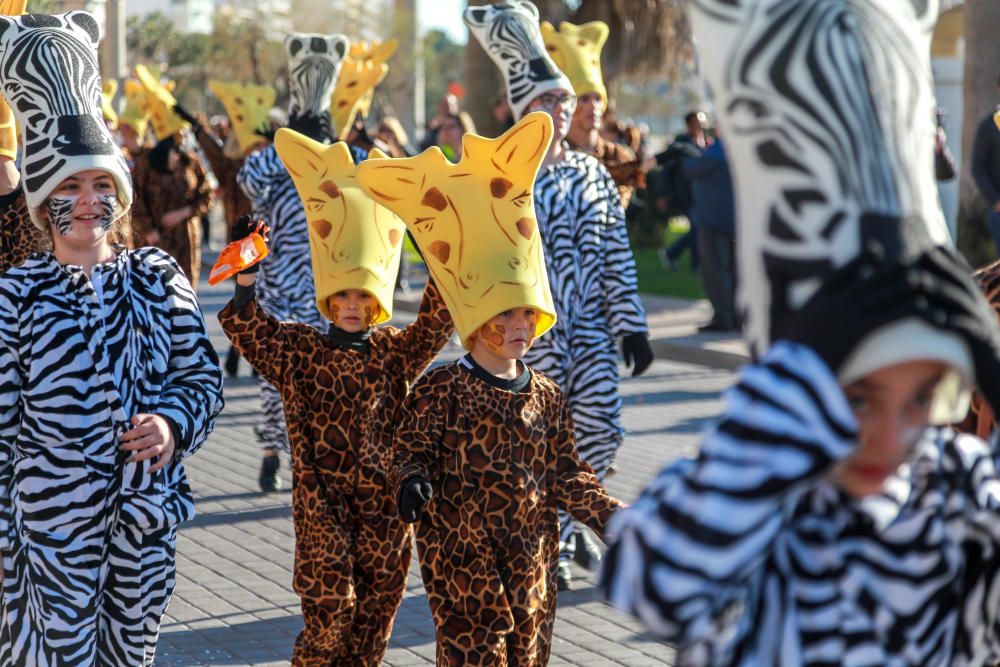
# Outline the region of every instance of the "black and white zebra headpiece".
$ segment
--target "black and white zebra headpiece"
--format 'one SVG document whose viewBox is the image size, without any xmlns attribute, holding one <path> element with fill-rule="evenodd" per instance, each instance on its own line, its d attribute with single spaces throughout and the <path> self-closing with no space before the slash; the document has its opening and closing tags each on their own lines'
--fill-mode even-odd
<svg viewBox="0 0 1000 667">
<path fill-rule="evenodd" d="M 289 33 L 283 41 L 288 59 L 290 100 L 289 107 L 289 126 L 321 141 L 332 137 L 329 109 L 332 95 L 343 61 L 349 50 L 350 40 L 342 34 L 327 35 L 304 33 Z M 309 130 L 298 126 L 302 122 L 316 124 L 322 127 Z"/>
<path fill-rule="evenodd" d="M 938 14 L 938 0 L 688 0 L 700 60 L 726 141 L 737 198 L 737 237 L 740 272 L 739 296 L 746 336 L 753 351 L 759 355 L 768 347 L 776 323 L 807 300 L 827 274 L 854 258 L 872 238 L 881 241 L 889 256 L 910 256 L 935 245 L 952 243 L 940 208 L 933 170 L 935 102 L 929 58 L 931 33 Z"/>
<path fill-rule="evenodd" d="M 132 187 L 129 169 L 122 154 L 103 120 L 101 105 L 102 86 L 97 58 L 97 47 L 100 38 L 98 24 L 91 14 L 80 10 L 56 16 L 32 14 L 0 17 L 0 86 L 23 130 L 22 181 L 26 200 L 33 222 L 44 231 L 47 224 L 40 214 L 44 201 L 66 177 L 84 170 L 99 169 L 109 172 L 116 181 L 119 202 L 118 217 L 128 211 L 132 201 Z"/>
<path fill-rule="evenodd" d="M 555 64 L 547 52 L 539 27 L 539 13 L 534 4 L 526 0 L 513 0 L 490 5 L 469 7 L 465 10 L 463 18 L 471 33 L 480 43 L 499 68 L 505 79 L 509 105 L 515 118 L 520 119 L 525 113 L 527 105 L 538 96 L 556 90 L 564 90 L 572 93 L 574 89 L 568 78 Z"/>
</svg>

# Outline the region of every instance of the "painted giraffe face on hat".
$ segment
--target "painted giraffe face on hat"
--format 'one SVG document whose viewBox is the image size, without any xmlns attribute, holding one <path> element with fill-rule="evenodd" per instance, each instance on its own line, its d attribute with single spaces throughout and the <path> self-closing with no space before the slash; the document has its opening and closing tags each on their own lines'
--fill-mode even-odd
<svg viewBox="0 0 1000 667">
<path fill-rule="evenodd" d="M 559 89 L 572 92 L 573 88 L 567 77 L 559 70 L 547 52 L 540 32 L 538 11 L 534 4 L 525 0 L 515 0 L 486 6 L 468 7 L 462 17 L 472 33 L 500 69 L 505 79 L 509 104 L 515 118 L 523 117 L 528 104 L 539 95 Z"/>
<path fill-rule="evenodd" d="M 285 51 L 288 58 L 290 95 L 289 116 L 293 118 L 312 115 L 319 117 L 328 115 L 331 97 L 342 62 L 348 52 L 350 41 L 343 35 L 329 35 L 302 33 L 290 33 L 284 40 Z"/>
<path fill-rule="evenodd" d="M 802 305 L 829 272 L 853 259 L 868 242 L 878 241 L 890 256 L 909 255 L 934 244 L 950 243 L 939 205 L 933 171 L 934 105 L 928 43 L 937 14 L 936 0 L 691 0 L 689 14 L 698 40 L 700 61 L 711 88 L 730 159 L 737 198 L 737 237 L 741 277 L 739 296 L 747 340 L 758 355 L 770 344 L 774 324 Z"/>
<path fill-rule="evenodd" d="M 538 336 L 554 325 L 555 318 L 532 196 L 535 177 L 552 139 L 552 119 L 545 113 L 532 113 L 495 140 L 468 134 L 463 136 L 461 161 L 453 165 L 436 146 L 413 158 L 366 160 L 358 166 L 357 179 L 363 189 L 376 201 L 400 215 L 418 243 L 464 342 L 490 318 L 511 308 L 531 307 L 539 311 Z"/>
<path fill-rule="evenodd" d="M 131 181 L 127 165 L 102 118 L 101 107 L 101 82 L 96 53 L 99 37 L 98 23 L 89 13 L 77 11 L 58 16 L 34 15 L 0 17 L 0 83 L 4 95 L 23 129 L 24 151 L 21 170 L 26 199 L 33 220 L 42 230 L 47 227 L 40 210 L 44 200 L 61 181 L 75 172 L 90 168 L 100 168 L 112 174 L 116 180 L 121 214 L 131 205 Z"/>
<path fill-rule="evenodd" d="M 338 137 L 343 140 L 347 137 L 357 115 L 367 117 L 373 98 L 375 87 L 384 80 L 389 70 L 387 61 L 396 50 L 398 43 L 394 38 L 383 42 L 374 42 L 370 45 L 366 42 L 355 43 L 351 45 L 349 55 L 344 61 L 332 95 L 331 110 L 333 125 Z"/>
<path fill-rule="evenodd" d="M 275 135 L 275 148 L 295 184 L 308 222 L 317 307 L 329 320 L 337 322 L 329 303 L 330 297 L 346 290 L 362 290 L 376 298 L 377 312 L 368 324 L 379 324 L 391 319 L 393 295 L 406 228 L 398 216 L 368 196 L 355 179 L 357 170 L 347 144 L 342 142 L 327 146 L 287 128 L 282 128 Z M 377 160 L 386 156 L 374 148 L 368 158 Z"/>
</svg>

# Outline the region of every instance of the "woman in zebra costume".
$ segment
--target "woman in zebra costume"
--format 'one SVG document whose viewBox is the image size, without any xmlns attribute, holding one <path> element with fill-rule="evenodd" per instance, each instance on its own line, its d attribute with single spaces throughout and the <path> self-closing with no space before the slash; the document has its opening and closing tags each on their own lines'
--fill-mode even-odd
<svg viewBox="0 0 1000 667">
<path fill-rule="evenodd" d="M 616 339 L 621 338 L 626 363 L 633 364 L 633 377 L 642 374 L 652 361 L 645 312 L 637 291 L 636 269 L 627 234 L 619 190 L 603 165 L 594 157 L 568 149 L 564 143 L 576 100 L 570 81 L 552 62 L 542 41 L 536 6 L 525 0 L 466 9 L 464 21 L 501 69 L 506 79 L 509 104 L 516 118 L 538 109 L 553 116 L 554 136 L 532 192 L 558 319 L 555 328 L 531 348 L 523 361 L 554 378 L 565 394 L 574 420 L 579 459 L 591 465 L 602 482 L 623 439 Z M 594 565 L 600 554 L 592 544 L 578 553 L 574 533 L 580 534 L 568 514 L 561 512 L 561 546 L 558 579 L 559 588 L 568 589 L 572 579 L 570 564 L 575 555 L 583 565 Z"/>
<path fill-rule="evenodd" d="M 738 203 L 742 306 L 748 341 L 758 360 L 745 368 L 697 457 L 668 466 L 608 529 L 617 537 L 605 558 L 599 588 L 614 604 L 638 616 L 655 635 L 677 644 L 679 665 L 994 665 L 1000 658 L 1000 480 L 992 450 L 982 441 L 941 426 L 962 417 L 973 382 L 993 407 L 1000 405 L 1000 331 L 988 304 L 953 249 L 939 208 L 933 171 L 934 111 L 928 44 L 939 8 L 934 0 L 743 0 L 693 0 L 690 14 L 703 65 L 729 146 Z"/>
<path fill-rule="evenodd" d="M 221 374 L 194 293 L 175 262 L 159 249 L 128 250 L 108 243 L 108 234 L 127 213 L 133 199 L 127 165 L 102 121 L 99 104 L 101 85 L 97 62 L 98 24 L 89 13 L 73 12 L 59 16 L 0 17 L 0 81 L 26 135 L 21 178 L 31 221 L 52 237 L 53 251 L 35 254 L 0 278 L 0 553 L 2 557 L 0 666 L 45 665 L 152 665 L 160 622 L 175 584 L 175 543 L 178 524 L 194 515 L 193 497 L 181 461 L 202 446 L 221 407 Z"/>
<path fill-rule="evenodd" d="M 326 320 L 316 307 L 307 222 L 304 209 L 293 182 L 272 145 L 247 156 L 236 179 L 253 205 L 254 217 L 265 220 L 270 228 L 270 253 L 261 264 L 256 288 L 258 301 L 264 310 L 279 320 L 308 324 L 322 331 L 326 330 Z M 349 40 L 342 35 L 291 33 L 283 40 L 289 64 L 290 105 L 289 110 L 289 128 L 322 143 L 330 143 L 333 139 L 329 109 L 331 96 L 342 61 L 348 50 Z M 262 492 L 273 492 L 280 489 L 279 468 L 279 452 L 289 450 L 287 430 L 281 396 L 273 386 L 261 378 L 262 417 L 260 431 L 264 452 L 259 481 Z"/>
</svg>

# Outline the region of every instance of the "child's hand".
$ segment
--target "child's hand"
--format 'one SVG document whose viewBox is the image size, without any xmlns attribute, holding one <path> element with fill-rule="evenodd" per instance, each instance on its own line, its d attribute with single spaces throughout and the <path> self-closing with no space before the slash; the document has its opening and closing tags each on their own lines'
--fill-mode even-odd
<svg viewBox="0 0 1000 667">
<path fill-rule="evenodd" d="M 417 476 L 407 480 L 399 494 L 398 507 L 399 514 L 402 520 L 407 523 L 414 523 L 419 519 L 423 510 L 433 495 L 433 490 L 430 481 L 423 477 Z"/>
</svg>

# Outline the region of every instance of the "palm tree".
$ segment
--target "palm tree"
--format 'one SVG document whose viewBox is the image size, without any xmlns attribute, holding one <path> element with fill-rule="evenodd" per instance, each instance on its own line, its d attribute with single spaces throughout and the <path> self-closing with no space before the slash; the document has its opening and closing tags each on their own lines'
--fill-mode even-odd
<svg viewBox="0 0 1000 667">
<path fill-rule="evenodd" d="M 1000 24 L 1000 3 L 996 0 L 965 0 L 963 10 L 965 54 L 963 90 L 962 161 L 958 226 L 958 247 L 977 266 L 997 257 L 994 245 L 985 224 L 985 205 L 972 178 L 970 168 L 973 139 L 980 121 L 996 107 L 1000 70 L 1000 41 L 997 37 L 997 28 Z"/>
</svg>

